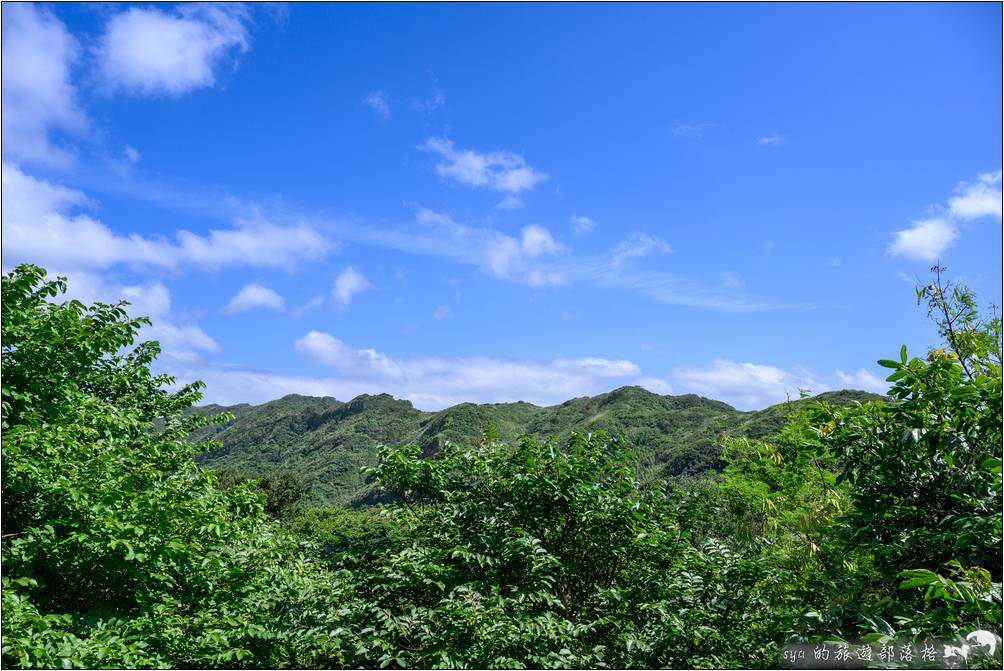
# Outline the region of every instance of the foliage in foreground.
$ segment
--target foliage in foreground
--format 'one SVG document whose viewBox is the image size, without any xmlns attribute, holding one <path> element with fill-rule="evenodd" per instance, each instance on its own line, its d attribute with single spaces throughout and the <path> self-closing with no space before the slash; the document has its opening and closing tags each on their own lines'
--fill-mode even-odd
<svg viewBox="0 0 1004 671">
<path fill-rule="evenodd" d="M 129 319 L 121 305 L 97 304 L 88 308 L 76 301 L 50 302 L 65 286 L 63 280 L 46 281 L 42 270 L 24 265 L 3 278 L 2 428 L 3 432 L 3 661 L 5 666 L 232 666 L 248 660 L 264 666 L 310 664 L 315 659 L 307 653 L 322 621 L 331 618 L 331 589 L 315 578 L 318 570 L 262 513 L 263 498 L 247 485 L 221 491 L 213 474 L 193 464 L 192 455 L 207 445 L 190 445 L 186 436 L 208 420 L 181 413 L 200 397 L 199 384 L 167 392 L 171 378 L 152 374 L 148 366 L 159 352 L 156 342 L 130 347 L 144 319 Z"/>
<path fill-rule="evenodd" d="M 970 292 L 936 283 L 921 290 L 942 329 L 946 345 L 919 358 L 880 362 L 892 370 L 890 400 L 847 408 L 819 402 L 791 406 L 784 430 L 767 440 L 727 439 L 723 477 L 690 492 L 639 481 L 634 457 L 622 438 L 573 433 L 566 439 L 502 441 L 490 427 L 480 445 L 448 445 L 431 457 L 418 446 L 384 447 L 370 475 L 396 502 L 363 510 L 300 506 L 298 481 L 279 473 L 258 483 L 239 473 L 213 474 L 192 462 L 192 455 L 213 445 L 189 443 L 188 434 L 210 420 L 185 412 L 199 396 L 198 384 L 169 391 L 174 381 L 149 371 L 159 347 L 133 341 L 145 320 L 129 319 L 122 306 L 52 301 L 65 286 L 24 265 L 3 278 L 3 665 L 14 667 L 743 667 L 776 666 L 784 640 L 922 638 L 1001 628 L 1001 370 L 999 318 L 980 319 Z"/>
</svg>

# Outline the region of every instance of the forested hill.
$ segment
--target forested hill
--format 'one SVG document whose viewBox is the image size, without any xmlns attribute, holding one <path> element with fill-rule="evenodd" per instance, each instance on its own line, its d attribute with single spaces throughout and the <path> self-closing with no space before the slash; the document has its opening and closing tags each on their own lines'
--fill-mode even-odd
<svg viewBox="0 0 1004 671">
<path fill-rule="evenodd" d="M 387 394 L 362 395 L 345 403 L 330 397 L 287 396 L 261 405 L 203 406 L 195 410 L 209 415 L 229 410 L 236 419 L 198 432 L 197 438 L 211 436 L 223 443 L 221 449 L 198 456 L 198 461 L 214 468 L 232 468 L 255 472 L 288 471 L 300 476 L 314 501 L 333 503 L 364 502 L 370 493 L 359 468 L 374 464 L 377 444 L 417 443 L 430 453 L 445 439 L 463 444 L 478 441 L 484 424 L 493 423 L 502 439 L 510 440 L 527 433 L 543 438 L 552 435 L 563 437 L 573 432 L 603 431 L 613 435 L 624 433 L 637 454 L 641 477 L 669 477 L 703 472 L 718 465 L 716 442 L 724 435 L 765 436 L 780 430 L 787 410 L 785 403 L 749 413 L 737 410 L 727 404 L 694 395 L 657 395 L 640 387 L 630 386 L 592 397 L 580 397 L 555 406 L 541 407 L 524 402 L 495 404 L 464 403 L 436 412 L 425 412 Z M 825 393 L 815 397 L 840 404 L 877 399 L 877 394 L 847 390 Z"/>
</svg>

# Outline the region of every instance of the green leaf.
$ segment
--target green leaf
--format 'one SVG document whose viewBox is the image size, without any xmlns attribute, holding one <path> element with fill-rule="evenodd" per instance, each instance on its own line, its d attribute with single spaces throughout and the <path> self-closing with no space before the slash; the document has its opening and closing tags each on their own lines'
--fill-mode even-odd
<svg viewBox="0 0 1004 671">
<path fill-rule="evenodd" d="M 1000 474 L 1002 473 L 1002 458 L 990 457 L 980 463 L 980 467 L 993 473 Z"/>
<path fill-rule="evenodd" d="M 898 577 L 907 578 L 901 582 L 899 586 L 902 589 L 908 589 L 929 586 L 935 584 L 940 583 L 941 579 L 937 574 L 929 570 L 923 569 L 915 569 L 901 572 Z"/>
</svg>

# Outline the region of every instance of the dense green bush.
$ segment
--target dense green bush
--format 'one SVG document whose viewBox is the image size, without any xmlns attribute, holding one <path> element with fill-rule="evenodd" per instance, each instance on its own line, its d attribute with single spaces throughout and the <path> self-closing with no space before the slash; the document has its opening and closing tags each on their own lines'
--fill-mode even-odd
<svg viewBox="0 0 1004 671">
<path fill-rule="evenodd" d="M 839 521 L 835 546 L 844 557 L 856 589 L 867 597 L 864 604 L 845 602 L 827 612 L 820 623 L 828 629 L 846 630 L 854 624 L 874 633 L 956 636 L 975 629 L 1001 630 L 1001 500 L 1002 412 L 1001 321 L 996 313 L 981 319 L 971 290 L 943 283 L 940 268 L 934 267 L 935 282 L 918 290 L 918 302 L 926 301 L 945 342 L 922 357 L 909 358 L 904 345 L 897 360 L 883 360 L 878 363 L 891 370 L 890 402 L 876 402 L 852 409 L 816 405 L 809 420 L 818 434 L 824 451 L 840 464 L 840 479 L 849 484 L 852 506 Z"/>
<path fill-rule="evenodd" d="M 248 470 L 229 468 L 214 470 L 220 486 L 225 489 L 247 483 L 254 483 L 256 489 L 265 495 L 264 511 L 278 520 L 292 514 L 297 510 L 302 501 L 305 491 L 305 484 L 296 474 L 286 471 L 273 471 L 261 474 L 256 474 Z"/>
<path fill-rule="evenodd" d="M 2 279 L 3 557 L 3 663 L 9 666 L 265 666 L 309 663 L 314 628 L 332 616 L 334 592 L 317 570 L 262 512 L 263 498 L 249 484 L 220 491 L 214 475 L 195 465 L 191 455 L 208 447 L 187 442 L 188 433 L 210 420 L 181 413 L 200 397 L 199 384 L 168 391 L 172 378 L 152 374 L 148 366 L 158 353 L 157 343 L 132 344 L 143 319 L 129 319 L 121 305 L 52 302 L 65 287 L 64 280 L 47 281 L 43 270 L 23 265 Z"/>
<path fill-rule="evenodd" d="M 384 448 L 372 475 L 401 502 L 384 508 L 400 535 L 358 578 L 357 591 L 369 611 L 368 659 L 401 666 L 582 667 L 722 666 L 772 664 L 780 641 L 769 625 L 780 574 L 767 564 L 753 562 L 710 539 L 695 547 L 676 520 L 677 503 L 658 483 L 643 487 L 635 478 L 633 458 L 621 439 L 574 434 L 565 445 L 525 437 L 512 447 L 497 440 L 489 431 L 483 444 L 465 448 L 449 444 L 432 458 L 424 458 L 416 445 Z M 358 566 L 354 557 L 340 557 L 336 567 Z"/>
</svg>

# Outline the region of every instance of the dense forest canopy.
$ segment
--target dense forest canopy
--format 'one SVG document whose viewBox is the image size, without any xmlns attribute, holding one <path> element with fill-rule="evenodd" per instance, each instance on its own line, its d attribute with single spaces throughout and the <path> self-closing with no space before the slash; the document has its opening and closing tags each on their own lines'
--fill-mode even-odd
<svg viewBox="0 0 1004 671">
<path fill-rule="evenodd" d="M 825 398 L 789 405 L 769 432 L 720 431 L 707 477 L 651 477 L 630 437 L 570 430 L 559 439 L 512 435 L 511 427 L 485 424 L 481 437 L 430 445 L 386 439 L 363 476 L 383 493 L 380 504 L 354 508 L 304 502 L 303 482 L 293 473 L 215 473 L 192 458 L 223 449 L 209 437 L 233 417 L 191 412 L 202 388 L 150 372 L 160 346 L 135 340 L 146 319 L 129 317 L 125 306 L 60 300 L 66 280 L 50 280 L 41 268 L 23 265 L 4 276 L 2 289 L 3 665 L 10 667 L 486 667 L 495 668 L 774 667 L 786 642 L 827 640 L 881 646 L 937 639 L 967 649 L 970 666 L 1001 667 L 1001 323 L 996 311 L 983 317 L 971 292 L 944 280 L 941 270 L 916 295 L 941 329 L 942 345 L 912 358 L 906 349 L 879 364 L 890 370 L 888 397 L 845 404 Z"/>
<path fill-rule="evenodd" d="M 782 429 L 788 409 L 808 401 L 798 399 L 759 411 L 741 412 L 722 402 L 693 395 L 662 396 L 634 385 L 591 397 L 579 397 L 551 407 L 539 407 L 529 403 L 461 404 L 436 412 L 424 412 L 387 394 L 360 396 L 350 401 L 293 395 L 260 405 L 210 406 L 193 409 L 208 416 L 228 412 L 234 419 L 206 427 L 193 434 L 193 441 L 211 437 L 220 442 L 220 448 L 196 456 L 197 461 L 216 470 L 261 476 L 281 470 L 303 481 L 305 498 L 318 503 L 363 504 L 379 499 L 380 491 L 361 469 L 375 464 L 378 445 L 389 443 L 414 443 L 431 455 L 445 442 L 468 444 L 479 439 L 486 423 L 494 426 L 501 439 L 510 443 L 527 434 L 543 439 L 553 435 L 563 442 L 575 433 L 604 432 L 610 436 L 624 435 L 636 456 L 638 479 L 691 479 L 722 468 L 720 441 L 726 435 L 763 438 Z M 841 405 L 880 399 L 878 394 L 847 390 L 822 393 L 815 399 Z"/>
</svg>

